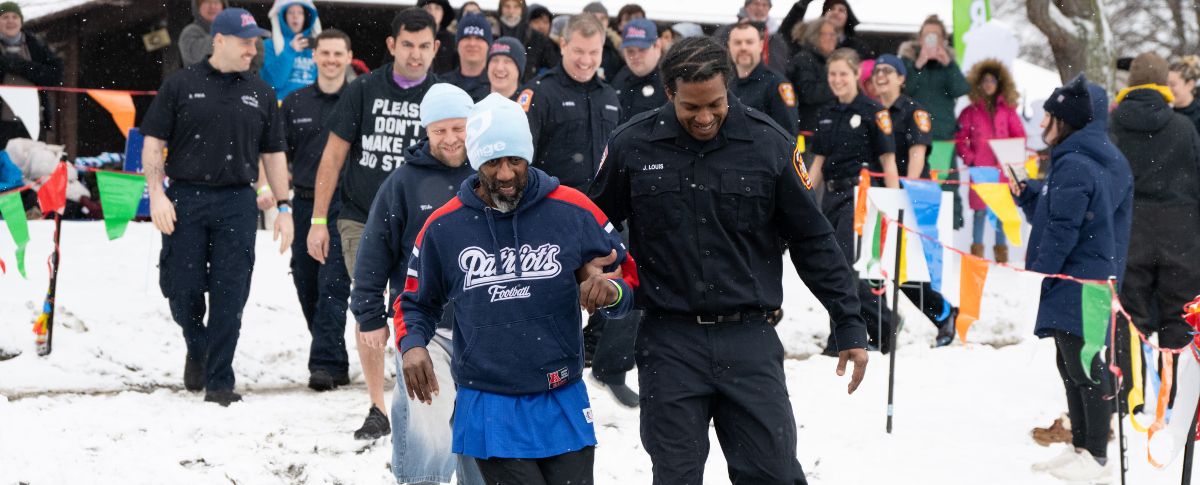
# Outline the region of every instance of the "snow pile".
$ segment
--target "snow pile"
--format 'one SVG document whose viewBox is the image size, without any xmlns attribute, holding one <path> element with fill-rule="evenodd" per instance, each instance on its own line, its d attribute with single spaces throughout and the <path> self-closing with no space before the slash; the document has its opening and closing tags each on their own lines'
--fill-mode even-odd
<svg viewBox="0 0 1200 485">
<path fill-rule="evenodd" d="M 11 239 L 0 235 L 0 253 L 11 269 L 0 281 L 0 349 L 22 353 L 0 363 L 0 483 L 391 483 L 389 439 L 363 443 L 352 438 L 369 405 L 352 349 L 352 385 L 320 395 L 305 388 L 308 337 L 288 272 L 288 259 L 261 231 L 252 289 L 234 367 L 245 401 L 224 409 L 182 390 L 183 340 L 157 287 L 156 263 L 160 238 L 149 224 L 132 224 L 124 238 L 108 243 L 101 223 L 64 223 L 58 321 L 53 355 L 37 357 L 29 324 L 44 296 L 51 223 L 34 221 L 28 258 L 29 280 L 15 275 Z M 972 328 L 968 344 L 933 350 L 934 328 L 905 300 L 900 307 L 906 318 L 897 359 L 894 435 L 885 434 L 888 358 L 872 353 L 865 382 L 853 396 L 845 394 L 846 379 L 835 376 L 836 359 L 818 356 L 828 332 L 827 315 L 793 272 L 786 277 L 785 321 L 777 328 L 790 356 L 785 365 L 798 427 L 800 460 L 812 484 L 898 483 L 1056 484 L 1056 479 L 1029 471 L 1030 463 L 1058 454 L 1058 449 L 1037 447 L 1029 437 L 1030 427 L 1047 425 L 1065 409 L 1052 344 L 1029 337 L 1037 290 L 1014 271 L 993 269 L 999 274 L 985 289 L 984 318 Z M 651 464 L 640 443 L 638 411 L 621 407 L 609 396 L 591 386 L 598 438 L 595 469 L 596 483 L 649 483 Z M 1164 472 L 1151 471 L 1145 461 L 1144 435 L 1130 436 L 1131 483 L 1175 483 L 1180 471 L 1178 460 Z M 713 432 L 704 484 L 728 483 L 720 448 Z"/>
</svg>

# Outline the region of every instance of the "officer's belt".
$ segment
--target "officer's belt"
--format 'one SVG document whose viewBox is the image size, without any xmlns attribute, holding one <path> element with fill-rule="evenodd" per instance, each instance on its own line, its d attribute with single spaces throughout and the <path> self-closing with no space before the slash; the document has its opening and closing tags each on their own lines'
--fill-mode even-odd
<svg viewBox="0 0 1200 485">
<path fill-rule="evenodd" d="M 853 190 L 858 185 L 859 179 L 856 175 L 851 177 L 847 177 L 831 180 L 827 180 L 825 183 L 826 190 L 829 192 L 840 192 Z"/>
<path fill-rule="evenodd" d="M 311 200 L 315 199 L 315 189 L 307 188 L 296 186 L 293 190 L 296 198 L 301 199 L 307 200 Z"/>
<path fill-rule="evenodd" d="M 644 319 L 652 321 L 696 323 L 702 325 L 731 324 L 761 322 L 767 322 L 773 312 L 742 312 L 725 315 L 707 314 L 698 314 L 666 313 L 652 312 L 645 315 Z"/>
</svg>

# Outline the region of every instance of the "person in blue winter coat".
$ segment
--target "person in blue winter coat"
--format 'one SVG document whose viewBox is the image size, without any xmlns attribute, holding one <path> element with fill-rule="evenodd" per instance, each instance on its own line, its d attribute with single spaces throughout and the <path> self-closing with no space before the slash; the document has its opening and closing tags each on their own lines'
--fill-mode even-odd
<svg viewBox="0 0 1200 485">
<path fill-rule="evenodd" d="M 1042 123 L 1044 140 L 1051 149 L 1050 166 L 1045 180 L 1014 183 L 1012 188 L 1032 225 L 1026 258 L 1026 269 L 1047 274 L 1062 274 L 1083 279 L 1104 280 L 1111 276 L 1120 276 L 1128 243 L 1132 202 L 1132 178 L 1127 163 L 1107 135 L 1106 96 L 1081 75 L 1054 91 L 1044 105 L 1046 116 Z M 1040 338 L 1053 337 L 1057 350 L 1057 366 L 1065 387 L 1072 432 L 1072 444 L 1055 458 L 1034 464 L 1034 470 L 1047 471 L 1060 479 L 1080 481 L 1098 480 L 1111 476 L 1113 468 L 1106 455 L 1113 405 L 1105 397 L 1111 390 L 1109 370 L 1101 354 L 1092 359 L 1090 369 L 1085 368 L 1080 358 L 1084 334 L 1080 283 L 1048 277 L 1043 282 L 1035 332 Z"/>
<path fill-rule="evenodd" d="M 404 288 L 395 313 L 396 342 L 403 357 L 403 374 L 410 399 L 432 404 L 442 384 L 436 377 L 426 350 L 447 301 L 455 304 L 452 375 L 457 391 L 454 414 L 452 451 L 474 457 L 488 484 L 592 484 L 595 438 L 591 406 L 583 380 L 581 306 L 589 312 L 600 311 L 610 318 L 622 318 L 633 307 L 633 287 L 637 272 L 614 226 L 585 195 L 528 164 L 533 155 L 532 137 L 520 106 L 495 92 L 473 107 L 467 123 L 467 158 L 479 173 L 464 180 L 457 196 L 430 215 L 413 246 Z"/>
<path fill-rule="evenodd" d="M 274 88 L 278 99 L 282 100 L 293 91 L 310 85 L 316 81 L 317 67 L 313 59 L 313 40 L 321 31 L 321 24 L 315 7 L 312 0 L 276 0 L 269 12 L 272 29 L 272 37 L 264 42 L 265 57 L 263 66 L 260 72 L 262 79 Z"/>
</svg>

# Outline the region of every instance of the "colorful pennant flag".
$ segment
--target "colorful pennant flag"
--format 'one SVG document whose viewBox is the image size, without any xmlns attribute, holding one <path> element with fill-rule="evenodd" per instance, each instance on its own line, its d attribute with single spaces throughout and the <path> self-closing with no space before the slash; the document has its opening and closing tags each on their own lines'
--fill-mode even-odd
<svg viewBox="0 0 1200 485">
<path fill-rule="evenodd" d="M 928 161 L 931 172 L 937 180 L 945 180 L 949 173 L 948 172 L 953 165 L 953 161 L 955 142 L 951 141 L 935 140 L 932 144 Z"/>
<path fill-rule="evenodd" d="M 940 293 L 942 289 L 943 248 L 937 241 L 939 237 L 938 221 L 940 213 L 943 192 L 938 184 L 930 181 L 914 180 L 901 180 L 902 184 L 911 202 L 917 223 L 917 230 L 927 238 L 919 238 L 929 273 L 931 286 L 933 290 Z M 902 254 L 908 253 L 902 250 Z"/>
<path fill-rule="evenodd" d="M 1001 183 L 987 183 L 983 184 L 972 184 L 971 188 L 984 202 L 1000 221 L 1008 243 L 1012 245 L 1021 246 L 1021 221 L 1018 211 L 1007 184 Z"/>
<path fill-rule="evenodd" d="M 978 257 L 963 254 L 961 258 L 961 265 L 959 313 L 955 323 L 957 332 L 961 341 L 965 343 L 968 330 L 973 323 L 979 318 L 983 289 L 989 269 L 989 261 Z"/>
<path fill-rule="evenodd" d="M 12 191 L 0 196 L 0 214 L 4 219 L 16 246 L 17 268 L 22 277 L 26 277 L 25 260 L 25 254 L 26 246 L 29 240 L 29 231 L 24 207 L 19 191 Z"/>
<path fill-rule="evenodd" d="M 130 93 L 126 92 L 103 90 L 88 90 L 87 93 L 103 107 L 109 112 L 120 131 L 123 136 L 128 136 L 128 132 L 134 125 L 136 114 L 136 110 L 131 97 Z"/>
<path fill-rule="evenodd" d="M 1080 353 L 1081 363 L 1091 379 L 1098 382 L 1095 376 L 1091 375 L 1092 363 L 1106 343 L 1112 315 L 1112 295 L 1110 287 L 1106 284 L 1094 283 L 1083 283 L 1081 291 L 1083 346 Z"/>
<path fill-rule="evenodd" d="M 103 210 L 103 216 L 108 239 L 113 240 L 122 236 L 129 221 L 135 217 L 144 192 L 145 182 L 145 175 L 102 171 L 96 171 L 100 199 Z"/>
<path fill-rule="evenodd" d="M 67 163 L 60 161 L 51 175 L 42 186 L 38 189 L 37 194 L 38 201 L 43 214 L 55 213 L 59 213 L 65 208 L 67 183 L 68 183 Z"/>
</svg>

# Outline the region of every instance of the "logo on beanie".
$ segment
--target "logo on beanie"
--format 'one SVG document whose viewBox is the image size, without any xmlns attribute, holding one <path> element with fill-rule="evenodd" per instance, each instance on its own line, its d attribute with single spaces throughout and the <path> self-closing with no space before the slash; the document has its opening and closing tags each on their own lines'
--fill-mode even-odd
<svg viewBox="0 0 1200 485">
<path fill-rule="evenodd" d="M 486 161 L 491 160 L 494 155 L 506 149 L 508 145 L 502 140 L 498 140 L 492 143 L 485 144 L 481 144 L 482 139 L 493 124 L 493 113 L 490 111 L 482 111 L 469 117 L 467 122 L 468 144 L 468 159 Z"/>
<path fill-rule="evenodd" d="M 506 54 L 511 53 L 511 47 L 507 44 L 498 42 L 492 45 L 491 54 Z"/>
<path fill-rule="evenodd" d="M 481 27 L 477 26 L 465 26 L 463 29 L 463 37 L 469 36 L 486 37 L 484 31 Z"/>
<path fill-rule="evenodd" d="M 252 26 L 257 26 L 256 22 L 253 16 L 249 12 L 241 15 L 241 27 Z"/>
<path fill-rule="evenodd" d="M 638 39 L 646 38 L 647 34 L 646 30 L 635 27 L 628 27 L 625 37 Z"/>
</svg>

